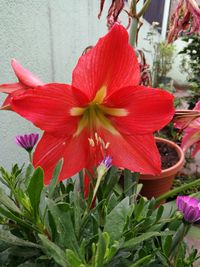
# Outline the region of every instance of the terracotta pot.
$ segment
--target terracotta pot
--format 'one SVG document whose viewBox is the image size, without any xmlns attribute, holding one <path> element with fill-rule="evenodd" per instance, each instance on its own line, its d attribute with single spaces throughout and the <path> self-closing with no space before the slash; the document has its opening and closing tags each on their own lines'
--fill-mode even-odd
<svg viewBox="0 0 200 267">
<path fill-rule="evenodd" d="M 182 150 L 178 145 L 171 141 L 161 138 L 155 137 L 156 141 L 163 142 L 174 148 L 177 152 L 179 157 L 179 161 L 173 166 L 169 168 L 162 170 L 161 174 L 157 176 L 149 175 L 141 175 L 140 177 L 140 181 L 143 185 L 142 192 L 141 190 L 141 195 L 145 196 L 148 198 L 157 197 L 165 193 L 170 190 L 171 187 L 175 176 L 182 168 L 184 164 L 184 154 Z"/>
</svg>

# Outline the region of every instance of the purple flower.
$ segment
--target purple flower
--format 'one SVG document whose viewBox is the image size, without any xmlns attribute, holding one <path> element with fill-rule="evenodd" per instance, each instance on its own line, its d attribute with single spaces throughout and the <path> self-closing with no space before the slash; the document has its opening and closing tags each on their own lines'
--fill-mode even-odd
<svg viewBox="0 0 200 267">
<path fill-rule="evenodd" d="M 101 161 L 100 165 L 103 166 L 108 170 L 112 165 L 112 158 L 113 157 L 107 156 Z"/>
<path fill-rule="evenodd" d="M 23 148 L 29 152 L 31 151 L 37 142 L 39 137 L 39 134 L 31 133 L 33 134 L 28 134 L 16 136 L 15 139 L 16 144 Z"/>
<path fill-rule="evenodd" d="M 108 156 L 106 156 L 100 163 L 98 167 L 97 166 L 97 171 L 98 177 L 103 177 L 108 170 L 109 170 L 112 165 L 112 157 Z"/>
<path fill-rule="evenodd" d="M 184 217 L 184 219 L 188 222 L 192 223 L 197 221 L 200 220 L 200 201 L 197 199 L 192 197 L 186 196 L 178 196 L 176 200 L 176 203 L 179 210 L 183 213 Z"/>
</svg>

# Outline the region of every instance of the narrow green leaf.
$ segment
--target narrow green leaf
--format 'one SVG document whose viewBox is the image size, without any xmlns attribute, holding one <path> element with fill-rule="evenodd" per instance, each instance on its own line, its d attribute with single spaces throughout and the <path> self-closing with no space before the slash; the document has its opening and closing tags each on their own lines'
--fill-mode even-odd
<svg viewBox="0 0 200 267">
<path fill-rule="evenodd" d="M 104 180 L 102 187 L 103 191 L 103 198 L 105 198 L 113 192 L 114 185 L 115 186 L 118 182 L 120 177 L 120 173 L 117 172 L 119 172 L 117 168 L 113 166 L 107 173 Z"/>
<path fill-rule="evenodd" d="M 84 267 L 85 266 L 79 258 L 72 250 L 68 249 L 66 249 L 65 253 L 67 261 L 70 267 L 80 267 L 80 266 Z"/>
<path fill-rule="evenodd" d="M 147 232 L 143 234 L 142 234 L 139 236 L 133 238 L 125 242 L 122 246 L 123 248 L 132 247 L 133 247 L 148 239 L 154 237 L 163 235 L 161 234 L 163 233 L 155 232 Z M 164 232 L 163 231 L 164 235 L 171 234 L 173 233 L 169 232 Z"/>
<path fill-rule="evenodd" d="M 69 204 L 65 203 L 59 206 L 54 203 L 51 199 L 47 199 L 47 204 L 56 226 L 56 234 L 57 234 L 55 238 L 58 243 L 60 246 L 74 250 L 79 253 L 79 248 L 77 240 L 75 234 L 74 227 L 71 216 L 70 212 L 70 208 Z"/>
<path fill-rule="evenodd" d="M 36 231 L 40 231 L 35 227 L 34 226 L 34 225 L 29 224 L 19 217 L 12 213 L 7 210 L 6 210 L 1 207 L 0 208 L 0 214 L 4 215 L 7 219 L 10 219 L 22 226 L 28 229 L 29 229 Z"/>
<path fill-rule="evenodd" d="M 39 234 L 39 237 L 42 243 L 47 254 L 55 260 L 56 262 L 57 263 L 63 267 L 69 267 L 68 263 L 67 265 L 67 260 L 65 254 L 65 252 L 61 249 L 54 243 L 49 240 L 46 236 Z"/>
<path fill-rule="evenodd" d="M 44 178 L 43 171 L 40 167 L 36 169 L 32 177 L 31 178 L 27 191 L 28 195 L 30 199 L 31 205 L 33 209 L 35 218 L 37 218 L 38 214 L 41 193 L 44 186 Z"/>
<path fill-rule="evenodd" d="M 170 248 L 171 250 L 172 240 L 172 236 L 166 236 L 166 238 L 164 238 L 163 245 L 163 251 L 167 258 L 169 256 Z"/>
<path fill-rule="evenodd" d="M 135 206 L 134 213 L 136 220 L 139 221 L 142 219 L 142 213 L 145 203 L 145 201 L 143 197 L 141 197 L 138 204 Z"/>
<path fill-rule="evenodd" d="M 51 198 L 52 198 L 57 184 L 58 182 L 59 175 L 62 168 L 63 163 L 63 159 L 62 159 L 57 162 L 59 163 L 57 163 L 55 168 L 53 174 L 49 187 L 49 192 L 48 197 Z"/>
<path fill-rule="evenodd" d="M 149 263 L 149 261 L 152 257 L 153 259 L 153 255 L 148 255 L 140 259 L 129 267 L 140 267 L 144 265 L 142 264 Z"/>
<path fill-rule="evenodd" d="M 131 209 L 131 207 L 129 204 L 129 197 L 127 197 L 121 201 L 106 217 L 106 221 L 104 229 L 104 232 L 106 232 L 109 234 L 110 238 L 111 245 L 112 245 L 114 241 L 118 241 L 121 237 L 123 232 L 124 226 L 125 226 L 127 217 Z"/>
<path fill-rule="evenodd" d="M 14 235 L 13 235 L 8 231 L 4 230 L 0 230 L 0 240 L 1 240 L 9 244 L 17 246 L 31 247 L 36 248 L 41 248 L 41 246 L 36 244 L 19 238 Z"/>
<path fill-rule="evenodd" d="M 95 258 L 95 267 L 103 267 L 104 265 L 104 258 L 106 251 L 106 243 L 103 236 L 101 231 L 99 229 L 99 238 L 98 240 L 96 253 Z"/>
<path fill-rule="evenodd" d="M 137 173 L 132 173 L 130 170 L 126 169 L 124 171 L 124 191 L 127 196 L 131 196 L 134 193 L 136 193 L 138 181 L 139 179 L 139 174 Z"/>
<path fill-rule="evenodd" d="M 164 208 L 162 205 L 158 208 L 156 216 L 156 222 L 159 221 L 163 214 Z"/>
<path fill-rule="evenodd" d="M 4 205 L 5 207 L 14 212 L 21 214 L 21 211 L 20 210 L 11 199 L 7 196 L 2 188 L 0 188 L 0 203 Z"/>
</svg>

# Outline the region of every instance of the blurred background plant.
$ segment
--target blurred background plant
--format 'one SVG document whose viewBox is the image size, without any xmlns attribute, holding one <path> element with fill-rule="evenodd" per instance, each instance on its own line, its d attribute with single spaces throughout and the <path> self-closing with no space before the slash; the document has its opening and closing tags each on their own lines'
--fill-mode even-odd
<svg viewBox="0 0 200 267">
<path fill-rule="evenodd" d="M 186 99 L 189 106 L 189 109 L 193 109 L 195 105 L 195 104 L 200 98 L 200 36 L 196 35 L 189 35 L 191 36 L 186 36 L 182 37 L 182 40 L 187 43 L 186 44 L 182 51 L 178 52 L 183 56 L 182 58 L 181 65 L 181 69 L 185 72 L 187 76 L 186 75 L 187 80 L 189 83 L 190 96 Z"/>
</svg>

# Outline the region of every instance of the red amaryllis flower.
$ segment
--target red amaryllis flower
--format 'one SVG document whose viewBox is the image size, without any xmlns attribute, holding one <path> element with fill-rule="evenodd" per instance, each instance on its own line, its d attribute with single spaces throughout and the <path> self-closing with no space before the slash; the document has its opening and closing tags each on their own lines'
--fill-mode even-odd
<svg viewBox="0 0 200 267">
<path fill-rule="evenodd" d="M 14 95 L 18 95 L 23 93 L 29 88 L 33 88 L 40 85 L 44 85 L 45 84 L 36 77 L 29 71 L 24 68 L 18 61 L 14 59 L 11 61 L 11 65 L 19 81 L 20 82 L 15 83 L 5 84 L 0 85 L 0 92 L 2 92 L 8 94 L 8 96 L 6 99 L 3 104 L 3 107 L 9 105 L 11 99 Z"/>
<path fill-rule="evenodd" d="M 139 85 L 140 79 L 140 71 L 136 56 L 133 49 L 128 43 L 128 34 L 123 26 L 115 25 L 105 37 L 101 38 L 91 50 L 80 58 L 73 72 L 72 86 L 61 84 L 50 84 L 28 90 L 22 95 L 13 97 L 11 104 L 12 109 L 45 131 L 43 136 L 36 148 L 33 159 L 34 166 L 40 166 L 44 169 L 45 177 L 45 184 L 49 183 L 54 168 L 59 159 L 64 158 L 64 163 L 60 175 L 60 180 L 67 178 L 84 168 L 92 169 L 107 155 L 111 156 L 113 165 L 143 173 L 156 174 L 160 172 L 160 157 L 154 141 L 153 132 L 161 128 L 169 122 L 174 115 L 173 96 L 169 93 L 160 89 L 147 88 Z"/>
<path fill-rule="evenodd" d="M 194 0 L 179 0 L 179 2 L 176 8 L 176 9 L 172 15 L 171 20 L 170 30 L 168 36 L 168 43 L 170 43 L 177 39 L 179 36 L 184 35 L 188 35 L 193 33 L 200 34 L 200 9 L 198 6 L 197 2 Z"/>
</svg>

